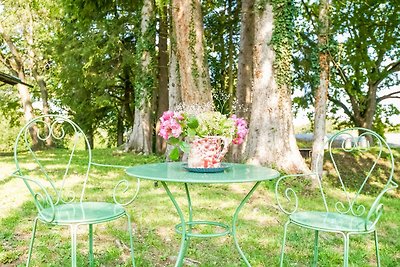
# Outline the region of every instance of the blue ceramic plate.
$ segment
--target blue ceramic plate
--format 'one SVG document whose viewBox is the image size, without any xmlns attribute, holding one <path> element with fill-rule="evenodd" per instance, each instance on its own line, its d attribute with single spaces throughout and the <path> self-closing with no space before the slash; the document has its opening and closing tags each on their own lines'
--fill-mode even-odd
<svg viewBox="0 0 400 267">
<path fill-rule="evenodd" d="M 213 173 L 222 172 L 227 169 L 231 167 L 231 165 L 225 163 L 221 163 L 221 166 L 216 168 L 190 168 L 187 163 L 183 163 L 182 165 L 184 169 L 185 169 L 190 172 L 203 173 Z"/>
</svg>

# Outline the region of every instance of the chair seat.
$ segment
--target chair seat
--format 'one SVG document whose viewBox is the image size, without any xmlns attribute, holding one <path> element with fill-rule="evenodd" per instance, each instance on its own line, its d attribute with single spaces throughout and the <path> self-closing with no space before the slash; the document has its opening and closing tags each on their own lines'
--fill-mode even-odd
<svg viewBox="0 0 400 267">
<path fill-rule="evenodd" d="M 365 222 L 364 218 L 348 215 L 337 213 L 329 212 L 307 211 L 301 212 L 296 212 L 290 215 L 290 220 L 295 223 L 303 226 L 308 228 L 319 229 L 327 231 L 355 232 L 365 232 Z M 367 225 L 368 229 L 372 226 L 372 223 L 368 221 Z"/>
<path fill-rule="evenodd" d="M 93 224 L 100 223 L 112 220 L 120 217 L 125 214 L 124 208 L 120 205 L 115 204 L 111 203 L 101 202 L 79 202 L 77 203 L 72 203 L 59 205 L 55 206 L 55 220 L 51 223 L 58 224 Z M 47 221 L 51 218 L 53 213 L 51 208 L 47 208 L 43 210 L 39 218 Z"/>
</svg>

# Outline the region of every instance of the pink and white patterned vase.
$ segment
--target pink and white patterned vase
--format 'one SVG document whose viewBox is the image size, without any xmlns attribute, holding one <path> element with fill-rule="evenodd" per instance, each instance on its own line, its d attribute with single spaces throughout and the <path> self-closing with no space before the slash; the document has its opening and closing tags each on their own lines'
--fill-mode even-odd
<svg viewBox="0 0 400 267">
<path fill-rule="evenodd" d="M 207 136 L 202 138 L 195 138 L 190 144 L 190 151 L 188 157 L 188 168 L 218 168 L 221 166 L 221 162 L 228 150 L 231 139 L 219 136 Z"/>
</svg>

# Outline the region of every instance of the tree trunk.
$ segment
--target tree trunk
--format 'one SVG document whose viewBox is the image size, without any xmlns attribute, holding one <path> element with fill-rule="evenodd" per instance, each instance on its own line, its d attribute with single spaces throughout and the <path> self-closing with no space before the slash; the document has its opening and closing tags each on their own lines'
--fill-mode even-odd
<svg viewBox="0 0 400 267">
<path fill-rule="evenodd" d="M 179 68 L 176 55 L 176 42 L 174 42 L 175 38 L 171 38 L 170 52 L 169 56 L 170 60 L 169 67 L 168 92 L 169 93 L 168 97 L 169 103 L 168 102 L 169 107 L 169 111 L 170 110 L 176 111 L 176 110 L 178 106 L 182 101 L 181 89 L 180 85 L 179 72 Z"/>
<path fill-rule="evenodd" d="M 0 24 L 0 35 L 4 40 L 10 51 L 12 56 L 11 60 L 7 60 L 8 63 L 7 68 L 11 71 L 13 75 L 17 76 L 22 82 L 26 82 L 23 61 L 19 52 L 17 48 L 14 44 L 9 36 L 5 32 L 1 23 Z M 34 118 L 34 114 L 30 94 L 27 86 L 22 84 L 18 84 L 17 87 L 22 106 L 23 108 L 25 121 L 27 122 Z M 32 147 L 38 147 L 40 144 L 37 134 L 38 130 L 36 125 L 33 125 L 29 130 L 31 136 L 32 142 Z"/>
<path fill-rule="evenodd" d="M 37 83 L 40 89 L 41 94 L 42 106 L 42 111 L 43 115 L 49 115 L 50 111 L 50 110 L 48 102 L 48 93 L 44 79 L 41 75 L 38 74 L 36 65 L 32 68 L 32 72 L 33 76 Z M 50 135 L 46 140 L 46 146 L 49 147 L 53 147 L 54 145 L 53 139 Z M 49 117 L 47 117 L 43 120 L 50 125 L 51 122 Z"/>
<path fill-rule="evenodd" d="M 137 152 L 142 152 L 146 154 L 150 154 L 152 150 L 151 143 L 151 133 L 152 135 L 151 128 L 152 128 L 151 123 L 151 115 L 150 117 L 151 112 L 148 105 L 142 107 L 142 109 L 135 108 L 134 124 L 125 151 L 133 150 Z"/>
<path fill-rule="evenodd" d="M 231 110 L 234 96 L 234 82 L 233 75 L 234 65 L 235 63 L 233 59 L 234 48 L 233 33 L 233 27 L 234 29 L 233 20 L 235 20 L 231 17 L 228 21 L 229 21 L 229 25 L 228 44 L 228 73 L 228 90 L 229 96 L 228 109 Z M 228 14 L 232 14 L 232 0 L 228 0 Z"/>
<path fill-rule="evenodd" d="M 168 26 L 168 17 L 167 6 L 164 6 L 162 12 L 160 16 L 159 37 L 159 45 L 158 68 L 158 100 L 157 111 L 156 132 L 158 132 L 159 126 L 159 122 L 158 118 L 162 115 L 162 113 L 168 109 L 168 48 L 167 44 Z M 165 152 L 166 147 L 166 143 L 164 139 L 160 136 L 156 134 L 156 152 L 161 154 Z"/>
<path fill-rule="evenodd" d="M 276 167 L 287 173 L 306 172 L 309 170 L 299 152 L 295 138 L 292 120 L 291 93 L 289 88 L 289 84 L 278 80 L 277 75 L 281 77 L 291 73 L 279 73 L 279 69 L 275 67 L 276 53 L 282 51 L 274 51 L 271 42 L 274 28 L 274 24 L 278 20 L 273 15 L 282 16 L 282 14 L 274 14 L 272 5 L 267 3 L 263 9 L 257 11 L 255 15 L 255 35 L 254 58 L 254 95 L 258 96 L 253 99 L 249 129 L 248 141 L 246 148 L 246 156 L 249 163 L 267 165 Z"/>
<path fill-rule="evenodd" d="M 137 45 L 142 48 L 139 59 L 141 70 L 141 75 L 138 75 L 137 80 L 135 84 L 136 88 L 135 101 L 135 107 L 134 124 L 129 139 L 125 148 L 125 151 L 133 150 L 137 152 L 142 152 L 149 155 L 152 151 L 152 123 L 151 119 L 152 105 L 152 101 L 150 101 L 151 95 L 154 88 L 152 58 L 150 44 L 155 44 L 155 39 L 149 30 L 153 26 L 154 18 L 154 4 L 152 0 L 148 1 L 144 1 L 141 14 L 142 17 L 141 22 L 141 38 L 140 40 L 141 44 Z"/>
<path fill-rule="evenodd" d="M 174 21 L 174 25 L 176 37 L 177 49 L 177 59 L 179 66 L 180 81 L 182 96 L 182 102 L 186 105 L 206 105 L 212 103 L 212 98 L 210 80 L 207 61 L 203 42 L 204 38 L 201 5 L 199 0 L 172 0 L 172 17 Z"/>
<path fill-rule="evenodd" d="M 25 31 L 25 37 L 27 40 L 28 45 L 27 50 L 30 58 L 32 74 L 39 87 L 41 93 L 42 107 L 42 111 L 43 115 L 49 115 L 50 108 L 48 102 L 48 93 L 45 81 L 42 75 L 39 74 L 37 57 L 34 48 L 34 33 L 33 31 L 34 27 L 34 23 L 32 13 L 30 7 L 28 7 L 29 11 L 29 28 Z M 53 147 L 54 145 L 53 140 L 51 134 L 45 141 L 47 147 Z M 47 117 L 44 120 L 49 126 L 51 122 L 49 117 Z M 46 131 L 46 135 L 49 133 Z M 44 129 L 48 130 L 47 127 Z"/>
<path fill-rule="evenodd" d="M 91 149 L 94 149 L 94 134 L 93 127 L 90 125 L 88 129 L 87 129 L 85 134 L 88 140 L 89 145 Z M 85 144 L 86 151 L 88 149 L 87 144 Z"/>
<path fill-rule="evenodd" d="M 123 146 L 124 141 L 123 137 L 124 133 L 124 113 L 125 113 L 124 109 L 124 105 L 122 106 L 117 118 L 117 147 L 120 147 L 122 144 Z"/>
<path fill-rule="evenodd" d="M 238 67 L 236 95 L 237 104 L 236 113 L 239 117 L 244 117 L 248 122 L 250 117 L 251 97 L 252 93 L 253 75 L 253 57 L 254 35 L 254 0 L 246 0 L 242 2 L 240 40 L 240 45 L 238 59 Z M 232 147 L 232 161 L 238 162 L 242 160 L 247 140 L 246 138 L 245 142 L 240 145 Z"/>
<path fill-rule="evenodd" d="M 329 55 L 327 50 L 325 49 L 328 42 L 329 20 L 329 0 L 321 0 L 319 6 L 319 21 L 320 27 L 318 35 L 319 51 L 319 57 L 320 75 L 319 86 L 317 89 L 315 96 L 315 108 L 314 131 L 314 136 L 312 152 L 312 164 L 311 168 L 314 173 L 318 173 L 319 177 L 322 177 L 323 166 L 324 150 L 325 141 L 324 139 L 326 131 L 326 111 L 328 91 L 329 81 Z"/>
</svg>

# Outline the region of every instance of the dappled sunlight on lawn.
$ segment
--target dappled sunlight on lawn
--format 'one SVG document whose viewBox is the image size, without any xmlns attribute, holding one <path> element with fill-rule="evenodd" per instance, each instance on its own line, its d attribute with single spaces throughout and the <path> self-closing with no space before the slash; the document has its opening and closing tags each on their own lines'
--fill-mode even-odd
<svg viewBox="0 0 400 267">
<path fill-rule="evenodd" d="M 177 234 L 174 228 L 180 221 L 177 212 L 160 182 L 156 185 L 154 181 L 141 180 L 139 196 L 133 203 L 127 206 L 127 211 L 131 215 L 136 257 L 141 266 L 172 266 L 179 249 L 181 235 Z M 278 262 L 283 231 L 283 225 L 287 219 L 278 209 L 275 199 L 273 181 L 260 185 L 239 213 L 237 228 L 239 244 L 253 266 L 277 266 Z M 10 178 L 5 175 L 0 184 L 1 204 L 4 212 L 0 216 L 0 229 L 5 241 L 0 246 L 0 265 L 9 264 L 13 266 L 25 261 L 32 228 L 32 222 L 37 212 L 26 187 L 19 179 Z M 192 199 L 194 220 L 211 220 L 231 225 L 233 213 L 254 184 L 234 184 L 212 185 L 190 184 L 189 188 Z M 115 221 L 94 226 L 94 249 L 96 264 L 104 266 L 129 265 L 127 222 L 123 217 Z M 70 233 L 68 227 L 51 227 L 39 224 L 33 259 L 34 266 L 49 265 L 56 262 L 61 266 L 68 266 L 70 262 Z M 190 244 L 187 257 L 201 266 L 220 266 L 221 261 L 228 266 L 242 266 L 240 256 L 235 247 L 231 235 L 219 238 L 205 239 L 192 238 Z M 400 206 L 399 199 L 394 197 L 384 198 L 385 209 L 379 228 L 379 234 L 383 266 L 394 266 L 392 261 L 400 261 L 398 237 Z M 92 168 L 88 181 L 85 199 L 112 202 L 112 190 L 119 180 L 126 179 L 132 183 L 133 189 L 126 197 L 132 196 L 137 180 L 126 176 L 123 169 L 101 168 Z M 288 265 L 308 266 L 312 259 L 314 232 L 291 225 L 288 230 L 287 255 Z M 342 266 L 343 242 L 340 235 L 322 233 L 320 240 L 320 266 Z M 351 262 L 356 266 L 364 266 L 375 263 L 373 240 L 373 235 L 353 238 L 350 243 Z M 115 164 L 127 165 L 157 161 L 156 158 L 147 157 L 130 154 L 113 156 L 111 150 L 102 150 L 96 153 L 99 161 Z M 78 262 L 87 267 L 88 248 L 87 243 L 88 227 L 83 226 L 79 228 L 78 243 Z M 296 185 L 295 189 L 304 189 L 305 195 L 301 206 L 305 209 L 314 209 L 322 204 L 318 189 L 314 192 L 307 187 Z M 187 219 L 188 207 L 184 185 L 167 183 Z M 67 191 L 73 190 L 79 195 L 82 183 L 82 176 L 78 175 L 84 168 L 76 162 L 69 178 Z M 52 152 L 52 159 L 46 162 L 53 175 L 64 174 L 58 168 L 62 166 L 57 159 L 58 153 Z M 1 174 L 15 169 L 11 156 L 2 162 Z M 220 232 L 222 228 L 206 226 L 196 226 L 194 231 L 202 233 Z M 339 194 L 340 190 L 329 185 L 326 192 L 329 197 L 344 200 Z M 370 196 L 360 195 L 360 201 L 367 202 L 371 200 Z M 379 184 L 371 186 L 378 188 Z"/>
<path fill-rule="evenodd" d="M 21 207 L 24 202 L 29 200 L 32 198 L 30 194 L 22 180 L 16 178 L 12 178 L 12 179 L 4 184 L 0 184 L 0 206 L 2 210 L 0 214 L 0 218 L 4 218 L 10 215 L 10 213 L 13 209 Z"/>
</svg>

